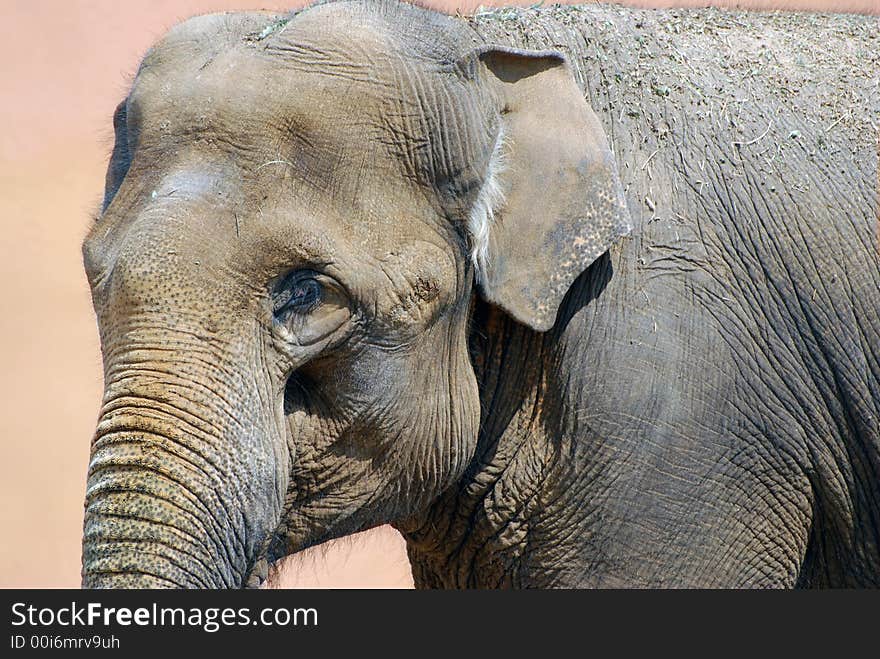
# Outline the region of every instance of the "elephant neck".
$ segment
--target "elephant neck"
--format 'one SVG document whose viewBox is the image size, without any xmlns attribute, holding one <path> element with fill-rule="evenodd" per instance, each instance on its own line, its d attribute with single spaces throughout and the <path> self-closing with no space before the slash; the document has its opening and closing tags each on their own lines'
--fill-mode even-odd
<svg viewBox="0 0 880 659">
<path fill-rule="evenodd" d="M 566 395 L 558 390 L 554 366 L 559 348 L 556 332 L 541 334 L 524 327 L 499 310 L 477 301 L 473 313 L 473 325 L 480 329 L 473 334 L 471 345 L 472 358 L 480 389 L 482 414 L 480 436 L 474 458 L 458 484 L 443 494 L 428 510 L 398 526 L 406 538 L 416 587 L 453 588 L 540 587 L 573 585 L 558 566 L 578 562 L 566 560 L 566 554 L 581 552 L 579 534 L 571 534 L 564 520 L 581 477 L 568 456 L 574 449 L 562 428 L 568 425 Z"/>
</svg>

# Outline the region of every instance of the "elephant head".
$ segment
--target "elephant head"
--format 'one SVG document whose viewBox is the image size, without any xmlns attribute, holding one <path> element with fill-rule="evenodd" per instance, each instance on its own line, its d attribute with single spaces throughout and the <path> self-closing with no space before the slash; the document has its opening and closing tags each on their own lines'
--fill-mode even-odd
<svg viewBox="0 0 880 659">
<path fill-rule="evenodd" d="M 88 587 L 241 587 L 259 564 L 325 540 L 415 515 L 456 482 L 474 455 L 483 410 L 469 350 L 471 300 L 478 295 L 537 332 L 549 330 L 570 283 L 629 228 L 624 202 L 609 146 L 564 57 L 556 52 L 523 52 L 478 43 L 464 23 L 414 7 L 342 2 L 322 5 L 285 18 L 261 14 L 205 15 L 177 26 L 148 53 L 114 118 L 115 144 L 107 176 L 104 209 L 84 243 L 84 259 L 99 325 L 104 363 L 105 394 L 91 453 L 85 512 L 83 584 Z"/>
</svg>

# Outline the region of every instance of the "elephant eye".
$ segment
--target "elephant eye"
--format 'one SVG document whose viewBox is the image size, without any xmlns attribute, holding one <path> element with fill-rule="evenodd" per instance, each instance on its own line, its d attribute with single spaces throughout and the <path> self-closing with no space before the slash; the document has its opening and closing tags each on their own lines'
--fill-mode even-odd
<svg viewBox="0 0 880 659">
<path fill-rule="evenodd" d="M 298 271 L 286 276 L 273 297 L 273 312 L 279 319 L 292 313 L 299 314 L 306 314 L 312 311 L 320 304 L 322 295 L 322 287 L 315 277 L 316 273 L 308 271 Z"/>
</svg>

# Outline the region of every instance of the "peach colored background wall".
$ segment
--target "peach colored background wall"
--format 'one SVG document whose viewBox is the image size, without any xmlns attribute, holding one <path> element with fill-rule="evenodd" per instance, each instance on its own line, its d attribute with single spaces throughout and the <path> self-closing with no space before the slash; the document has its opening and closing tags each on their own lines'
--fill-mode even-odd
<svg viewBox="0 0 880 659">
<path fill-rule="evenodd" d="M 0 344 L 0 586 L 78 586 L 83 495 L 89 443 L 101 396 L 101 364 L 88 290 L 81 269 L 79 245 L 101 196 L 105 162 L 112 144 L 110 117 L 143 53 L 170 25 L 194 13 L 245 8 L 286 9 L 296 3 L 269 0 L 76 0 L 5 0 L 0 7 Z M 411 586 L 411 580 L 401 537 L 387 527 L 288 559 L 278 585 Z M 880 0 L 778 0 L 774 5 L 785 8 L 827 8 L 879 12 Z M 483 2 L 434 2 L 438 6 L 469 10 Z M 711 3 L 732 6 L 769 6 L 767 0 Z M 655 6 L 710 3 L 656 0 Z"/>
</svg>

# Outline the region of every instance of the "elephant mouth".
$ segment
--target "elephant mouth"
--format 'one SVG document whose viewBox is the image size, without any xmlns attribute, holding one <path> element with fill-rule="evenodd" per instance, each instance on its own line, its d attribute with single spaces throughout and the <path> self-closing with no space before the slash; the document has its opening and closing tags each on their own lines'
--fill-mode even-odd
<svg viewBox="0 0 880 659">
<path fill-rule="evenodd" d="M 245 579 L 243 586 L 244 589 L 260 589 L 269 580 L 269 576 L 283 556 L 272 557 L 268 554 L 264 554 L 257 559 Z"/>
<path fill-rule="evenodd" d="M 258 556 L 250 570 L 247 574 L 242 587 L 246 589 L 257 589 L 263 587 L 268 580 L 270 575 L 277 566 L 281 559 L 288 555 L 286 534 L 283 529 L 279 528 L 270 536 L 270 540 L 266 544 L 266 548 L 262 554 Z"/>
<path fill-rule="evenodd" d="M 269 562 L 267 558 L 263 557 L 256 561 L 249 574 L 247 575 L 244 586 L 245 589 L 257 589 L 263 586 L 268 579 L 270 569 L 274 564 Z"/>
</svg>

